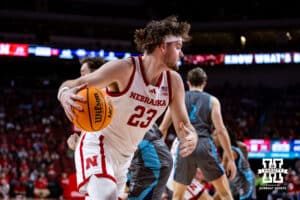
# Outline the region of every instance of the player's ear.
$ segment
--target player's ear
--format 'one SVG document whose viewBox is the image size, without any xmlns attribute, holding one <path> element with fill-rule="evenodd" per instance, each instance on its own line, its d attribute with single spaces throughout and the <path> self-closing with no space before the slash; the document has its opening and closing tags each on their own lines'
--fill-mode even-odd
<svg viewBox="0 0 300 200">
<path fill-rule="evenodd" d="M 191 88 L 191 84 L 190 81 L 186 81 L 187 84 L 189 89 Z"/>
<path fill-rule="evenodd" d="M 163 52 L 165 52 L 167 45 L 167 43 L 163 42 L 159 45 L 160 50 Z"/>
</svg>

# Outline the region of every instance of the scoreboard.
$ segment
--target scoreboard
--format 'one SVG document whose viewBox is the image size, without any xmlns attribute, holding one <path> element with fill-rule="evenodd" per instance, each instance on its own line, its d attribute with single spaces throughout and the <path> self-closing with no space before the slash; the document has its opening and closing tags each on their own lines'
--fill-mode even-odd
<svg viewBox="0 0 300 200">
<path fill-rule="evenodd" d="M 248 152 L 248 157 L 251 158 L 283 158 L 290 159 L 299 158 L 300 156 L 300 139 L 293 140 L 289 140 L 281 139 L 283 140 L 257 139 L 245 139 L 244 142 L 246 144 Z"/>
</svg>

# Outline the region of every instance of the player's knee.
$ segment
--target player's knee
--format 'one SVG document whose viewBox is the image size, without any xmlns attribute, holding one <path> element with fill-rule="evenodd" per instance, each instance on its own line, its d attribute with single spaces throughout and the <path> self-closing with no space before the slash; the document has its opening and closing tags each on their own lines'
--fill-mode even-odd
<svg viewBox="0 0 300 200">
<path fill-rule="evenodd" d="M 177 191 L 173 191 L 173 193 L 172 200 L 182 200 L 184 196 L 184 193 L 179 192 Z"/>
<path fill-rule="evenodd" d="M 116 184 L 112 180 L 105 178 L 99 178 L 95 176 L 92 176 L 89 181 L 88 186 L 87 184 L 87 189 L 89 196 L 92 200 L 113 200 L 117 199 L 117 188 Z"/>
<path fill-rule="evenodd" d="M 221 200 L 229 200 L 233 199 L 231 193 L 229 189 L 229 191 L 223 190 L 221 191 L 218 192 L 218 193 Z"/>
<path fill-rule="evenodd" d="M 184 199 L 184 195 L 186 190 L 186 185 L 180 184 L 182 183 L 176 183 L 178 182 L 174 181 L 173 190 L 173 198 L 171 199 L 176 200 L 180 200 Z"/>
</svg>

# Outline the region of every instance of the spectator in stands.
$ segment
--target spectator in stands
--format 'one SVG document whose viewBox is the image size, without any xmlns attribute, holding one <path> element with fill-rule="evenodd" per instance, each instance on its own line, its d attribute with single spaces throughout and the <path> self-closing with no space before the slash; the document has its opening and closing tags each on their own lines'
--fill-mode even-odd
<svg viewBox="0 0 300 200">
<path fill-rule="evenodd" d="M 66 172 L 62 172 L 61 174 L 60 181 L 60 187 L 62 191 L 61 197 L 59 198 L 62 198 L 67 199 L 69 196 L 69 192 L 68 187 L 70 183 L 68 178 L 68 174 Z"/>
<path fill-rule="evenodd" d="M 18 181 L 14 187 L 14 192 L 16 196 L 16 197 L 21 198 L 25 198 L 27 195 L 27 190 L 29 182 L 29 178 L 28 173 L 29 172 L 23 171 L 20 176 L 18 180 Z"/>
<path fill-rule="evenodd" d="M 48 188 L 48 180 L 44 173 L 42 171 L 39 175 L 38 179 L 36 181 L 35 179 L 34 186 L 34 193 L 35 197 L 44 198 L 48 197 L 50 194 L 50 190 Z"/>
<path fill-rule="evenodd" d="M 10 188 L 8 176 L 6 175 L 7 174 L 2 172 L 1 174 L 0 181 L 0 188 L 1 194 L 4 199 L 5 200 L 9 199 L 9 194 Z"/>
</svg>

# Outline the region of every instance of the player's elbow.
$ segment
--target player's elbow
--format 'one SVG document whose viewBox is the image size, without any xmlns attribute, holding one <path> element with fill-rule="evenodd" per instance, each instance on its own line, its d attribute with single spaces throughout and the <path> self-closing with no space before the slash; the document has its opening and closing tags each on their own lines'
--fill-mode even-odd
<svg viewBox="0 0 300 200">
<path fill-rule="evenodd" d="M 220 128 L 216 128 L 215 131 L 218 135 L 226 135 L 227 134 L 227 130 L 226 127 L 218 127 Z"/>
</svg>

